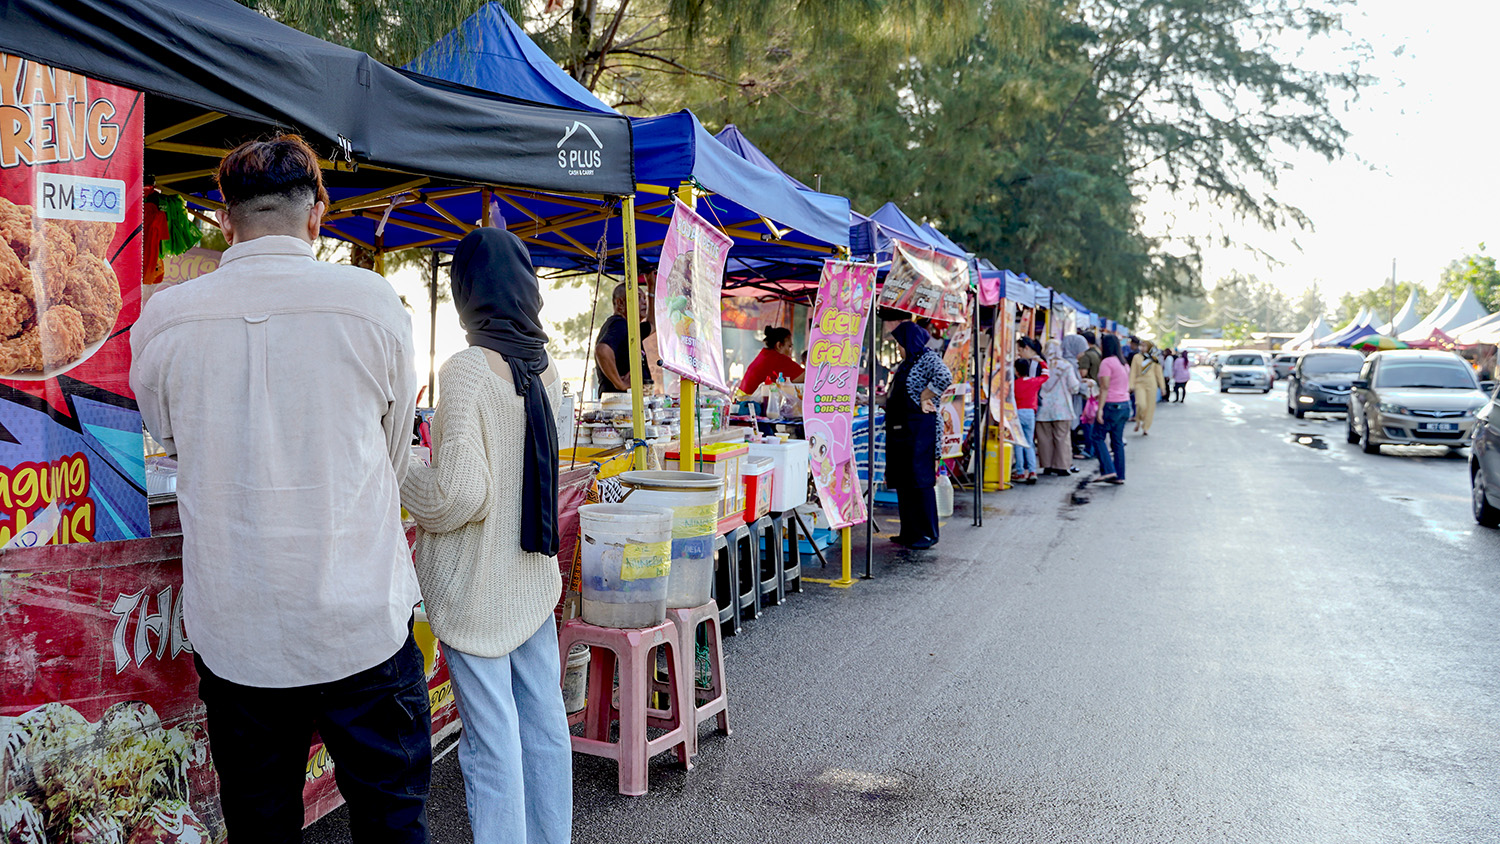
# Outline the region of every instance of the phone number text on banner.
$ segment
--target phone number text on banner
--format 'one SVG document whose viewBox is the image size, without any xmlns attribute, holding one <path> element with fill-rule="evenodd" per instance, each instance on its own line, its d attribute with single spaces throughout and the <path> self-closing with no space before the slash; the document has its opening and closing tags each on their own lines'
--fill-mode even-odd
<svg viewBox="0 0 1500 844">
<path fill-rule="evenodd" d="M 826 260 L 822 271 L 809 339 L 803 403 L 804 422 L 810 451 L 810 466 L 818 497 L 831 526 L 841 528 L 864 522 L 866 513 L 856 470 L 852 428 L 864 334 L 874 292 L 877 266 Z"/>
</svg>

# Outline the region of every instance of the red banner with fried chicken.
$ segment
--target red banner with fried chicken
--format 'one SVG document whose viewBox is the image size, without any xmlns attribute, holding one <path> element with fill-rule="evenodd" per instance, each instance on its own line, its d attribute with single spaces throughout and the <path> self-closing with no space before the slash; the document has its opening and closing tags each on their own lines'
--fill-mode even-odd
<svg viewBox="0 0 1500 844">
<path fill-rule="evenodd" d="M 141 418 L 129 385 L 130 352 L 128 332 L 139 314 L 142 267 L 143 94 L 26 59 L 0 54 L 0 547 L 63 544 L 139 538 L 150 535 Z"/>
</svg>

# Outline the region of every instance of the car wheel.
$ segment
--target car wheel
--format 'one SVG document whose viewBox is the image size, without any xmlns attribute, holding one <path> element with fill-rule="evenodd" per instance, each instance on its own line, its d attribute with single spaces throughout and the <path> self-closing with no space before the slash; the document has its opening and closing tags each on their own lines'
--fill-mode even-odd
<svg viewBox="0 0 1500 844">
<path fill-rule="evenodd" d="M 1379 454 L 1379 444 L 1372 441 L 1370 434 L 1368 421 L 1367 420 L 1359 437 L 1359 443 L 1364 454 Z"/>
<path fill-rule="evenodd" d="M 1294 416 L 1298 419 L 1302 419 L 1305 418 L 1305 412 L 1307 412 L 1298 406 L 1293 412 Z"/>
<path fill-rule="evenodd" d="M 1353 414 L 1346 414 L 1346 441 L 1351 444 L 1359 443 L 1359 436 L 1354 428 L 1353 421 Z"/>
<path fill-rule="evenodd" d="M 1221 383 L 1219 389 L 1219 393 L 1228 393 L 1228 388 Z"/>
<path fill-rule="evenodd" d="M 1484 527 L 1493 528 L 1500 527 L 1500 510 L 1489 503 L 1486 488 L 1483 469 L 1476 465 L 1471 472 L 1471 487 L 1472 513 L 1477 523 Z"/>
<path fill-rule="evenodd" d="M 1268 387 L 1263 388 L 1261 392 L 1264 394 L 1268 394 L 1271 390 L 1271 386 L 1266 386 Z"/>
</svg>

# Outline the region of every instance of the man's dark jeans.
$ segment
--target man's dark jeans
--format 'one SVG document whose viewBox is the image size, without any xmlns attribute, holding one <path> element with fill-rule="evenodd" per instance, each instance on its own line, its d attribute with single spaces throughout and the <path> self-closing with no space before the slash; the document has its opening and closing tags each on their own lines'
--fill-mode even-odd
<svg viewBox="0 0 1500 844">
<path fill-rule="evenodd" d="M 349 807 L 353 841 L 423 844 L 428 840 L 426 806 L 431 774 L 430 711 L 422 656 L 412 636 L 388 661 L 345 678 L 322 684 L 289 688 L 248 687 L 215 676 L 200 658 L 194 658 L 200 678 L 199 695 L 206 705 L 210 750 L 221 784 L 221 800 L 230 841 L 272 844 L 302 841 L 304 777 L 314 731 L 320 735 L 334 763 L 335 780 Z"/>
</svg>

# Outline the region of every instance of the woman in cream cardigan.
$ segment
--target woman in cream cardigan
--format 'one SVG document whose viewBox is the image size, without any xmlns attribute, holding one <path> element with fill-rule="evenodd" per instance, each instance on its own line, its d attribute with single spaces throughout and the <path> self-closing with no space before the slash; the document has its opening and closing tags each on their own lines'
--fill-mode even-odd
<svg viewBox="0 0 1500 844">
<path fill-rule="evenodd" d="M 458 749 L 475 842 L 553 844 L 570 840 L 572 810 L 571 746 L 561 690 L 557 631 L 552 613 L 562 589 L 558 565 L 557 456 L 554 410 L 562 399 L 558 372 L 546 353 L 538 282 L 527 252 L 518 237 L 497 228 L 481 228 L 467 235 L 456 250 L 451 277 L 452 297 L 471 346 L 448 360 L 440 370 L 441 400 L 434 417 L 431 467 L 414 460 L 402 489 L 402 502 L 418 522 L 416 564 L 429 622 L 444 647 L 464 728 Z"/>
</svg>

